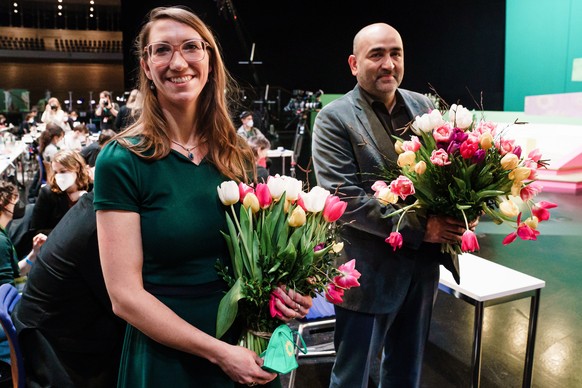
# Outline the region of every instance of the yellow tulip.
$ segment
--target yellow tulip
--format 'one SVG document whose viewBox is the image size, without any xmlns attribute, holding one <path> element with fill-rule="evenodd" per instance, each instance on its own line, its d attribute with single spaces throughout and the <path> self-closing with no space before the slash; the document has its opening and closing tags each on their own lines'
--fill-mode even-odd
<svg viewBox="0 0 582 388">
<path fill-rule="evenodd" d="M 486 132 L 484 133 L 483 133 L 480 139 L 480 146 L 483 150 L 487 150 L 493 146 L 494 142 L 493 136 L 492 136 L 490 132 Z"/>
<path fill-rule="evenodd" d="M 402 153 L 401 153 L 398 158 L 397 163 L 399 167 L 408 166 L 412 166 L 416 164 L 416 154 L 412 151 L 406 151 Z"/>
<path fill-rule="evenodd" d="M 418 175 L 422 175 L 426 170 L 427 166 L 425 162 L 421 160 L 415 165 L 414 170 Z"/>
<path fill-rule="evenodd" d="M 401 142 L 403 141 L 397 140 L 394 145 L 396 152 L 399 154 L 403 153 L 404 151 L 402 147 L 403 143 Z"/>
<path fill-rule="evenodd" d="M 342 242 L 338 242 L 340 243 L 334 243 L 332 246 L 332 250 L 334 253 L 338 253 L 342 251 L 344 247 L 344 243 Z"/>
<path fill-rule="evenodd" d="M 530 176 L 531 172 L 531 169 L 526 167 L 518 167 L 514 169 L 508 174 L 508 178 L 515 181 L 520 181 L 520 182 L 526 179 Z"/>
<path fill-rule="evenodd" d="M 289 226 L 294 227 L 299 227 L 305 224 L 306 220 L 306 214 L 302 207 L 301 206 L 297 206 L 292 212 L 290 217 L 289 218 L 288 222 Z"/>
<path fill-rule="evenodd" d="M 519 213 L 519 207 L 511 200 L 507 199 L 502 202 L 499 206 L 501 213 L 508 217 L 516 217 Z"/>
<path fill-rule="evenodd" d="M 248 209 L 250 207 L 254 215 L 256 213 L 260 210 L 260 205 L 257 196 L 253 193 L 248 193 L 245 197 L 243 201 L 243 206 Z"/>
<path fill-rule="evenodd" d="M 519 158 L 515 154 L 511 153 L 507 153 L 501 160 L 500 162 L 504 170 L 512 170 L 516 168 L 519 162 Z"/>
<path fill-rule="evenodd" d="M 536 230 L 539 222 L 537 217 L 535 216 L 531 216 L 533 217 L 530 217 L 526 220 L 523 222 L 531 228 Z"/>
<path fill-rule="evenodd" d="M 398 202 L 398 196 L 394 193 L 391 191 L 389 187 L 386 187 L 382 189 L 377 193 L 376 197 L 385 204 L 394 204 Z"/>
</svg>

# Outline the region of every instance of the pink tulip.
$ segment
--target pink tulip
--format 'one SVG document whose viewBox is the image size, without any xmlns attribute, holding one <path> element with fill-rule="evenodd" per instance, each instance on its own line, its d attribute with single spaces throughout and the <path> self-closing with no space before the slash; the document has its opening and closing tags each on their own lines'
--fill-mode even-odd
<svg viewBox="0 0 582 388">
<path fill-rule="evenodd" d="M 271 205 L 272 201 L 272 197 L 270 193 L 270 191 L 267 185 L 268 184 L 265 184 L 261 183 L 257 185 L 255 192 L 259 201 L 260 206 L 263 210 L 267 208 Z"/>
<path fill-rule="evenodd" d="M 387 187 L 388 187 L 387 183 L 384 181 L 376 181 L 371 187 L 373 191 L 377 193 L 378 192 Z"/>
<path fill-rule="evenodd" d="M 521 223 L 518 228 L 516 234 L 523 240 L 536 240 L 538 235 L 540 234 L 540 232 L 532 228 L 528 225 L 524 223 Z"/>
<path fill-rule="evenodd" d="M 549 209 L 557 207 L 558 205 L 554 203 L 546 201 L 542 201 L 533 206 L 532 209 L 532 214 L 537 217 L 540 222 L 543 221 L 547 220 L 550 218 L 550 214 L 548 210 Z"/>
<path fill-rule="evenodd" d="M 336 195 L 331 195 L 327 197 L 323 212 L 323 218 L 328 222 L 334 222 L 338 220 L 343 214 L 347 206 L 347 202 L 343 202 Z"/>
<path fill-rule="evenodd" d="M 246 195 L 250 193 L 254 193 L 254 188 L 242 182 L 240 182 L 239 185 L 240 202 L 244 202 L 244 199 Z"/>
<path fill-rule="evenodd" d="M 441 166 L 447 165 L 451 164 L 451 163 L 448 158 L 448 154 L 445 150 L 441 149 L 437 149 L 439 150 L 433 150 L 431 154 L 430 160 L 434 165 Z"/>
<path fill-rule="evenodd" d="M 390 184 L 390 191 L 399 196 L 403 200 L 405 200 L 407 196 L 415 194 L 415 189 L 412 181 L 404 175 L 400 175 L 397 179 L 393 180 Z"/>
<path fill-rule="evenodd" d="M 329 283 L 326 288 L 325 295 L 326 299 L 331 303 L 335 304 L 342 303 L 343 301 L 344 290 L 342 288 L 338 288 L 334 283 Z"/>
<path fill-rule="evenodd" d="M 479 251 L 480 247 L 476 236 L 474 232 L 468 229 L 463 233 L 462 237 L 461 248 L 462 252 L 472 252 Z"/>
<path fill-rule="evenodd" d="M 341 265 L 337 268 L 341 274 L 333 278 L 334 283 L 338 286 L 343 288 L 348 289 L 352 287 L 356 287 L 360 285 L 358 281 L 361 275 L 360 272 L 355 269 L 355 259 L 353 259 Z"/>
<path fill-rule="evenodd" d="M 521 221 L 521 213 L 518 214 L 517 221 L 518 226 L 516 232 L 511 233 L 503 239 L 503 245 L 507 245 L 515 241 L 518 236 L 523 240 L 537 240 L 537 236 L 541 233 L 534 229 L 527 224 Z"/>
<path fill-rule="evenodd" d="M 530 200 L 538 194 L 542 189 L 540 185 L 533 183 L 523 187 L 520 191 L 520 198 L 524 201 L 528 201 Z"/>
<path fill-rule="evenodd" d="M 389 237 L 385 239 L 385 242 L 391 245 L 392 246 L 394 251 L 396 251 L 396 249 L 401 248 L 403 244 L 403 239 L 402 235 L 398 232 L 392 232 Z"/>
<path fill-rule="evenodd" d="M 282 317 L 284 316 L 280 311 L 276 305 L 276 303 L 279 298 L 276 294 L 275 292 L 272 292 L 270 296 L 269 303 L 269 309 L 271 317 L 275 318 L 278 317 Z"/>
</svg>

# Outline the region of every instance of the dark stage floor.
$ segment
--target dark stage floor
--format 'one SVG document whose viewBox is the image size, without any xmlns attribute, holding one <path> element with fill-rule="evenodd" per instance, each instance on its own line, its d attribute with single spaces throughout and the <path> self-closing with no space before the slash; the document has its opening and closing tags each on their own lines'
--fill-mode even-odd
<svg viewBox="0 0 582 388">
<path fill-rule="evenodd" d="M 511 231 L 508 225 L 499 226 L 484 220 L 477 228 L 481 250 L 478 255 L 545 281 L 547 285 L 542 289 L 534 359 L 533 380 L 532 386 L 542 388 L 573 388 L 582 387 L 582 375 L 578 369 L 582 360 L 582 281 L 582 257 L 580 253 L 582 233 L 582 195 L 543 193 L 536 198 L 558 203 L 559 207 L 551 210 L 551 219 L 538 227 L 541 233 L 537 241 L 516 240 L 512 245 L 504 246 L 500 242 Z M 474 306 L 439 291 L 423 368 L 422 387 L 427 388 L 469 387 Z M 530 307 L 529 298 L 485 308 L 482 348 L 482 365 L 481 388 L 504 388 L 521 387 Z M 317 359 L 300 359 L 295 386 L 310 388 L 327 387 L 333 358 L 328 357 Z M 320 333 L 314 341 L 331 340 L 332 333 Z M 369 386 L 376 386 L 374 377 Z M 288 381 L 285 376 L 283 381 L 285 387 Z"/>
</svg>

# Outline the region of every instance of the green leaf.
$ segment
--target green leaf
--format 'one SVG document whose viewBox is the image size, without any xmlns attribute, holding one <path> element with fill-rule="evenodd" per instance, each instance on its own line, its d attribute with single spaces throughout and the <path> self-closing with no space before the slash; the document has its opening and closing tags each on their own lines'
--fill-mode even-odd
<svg viewBox="0 0 582 388">
<path fill-rule="evenodd" d="M 236 318 L 238 310 L 238 301 L 245 298 L 242 293 L 242 278 L 238 278 L 236 282 L 221 300 L 218 309 L 217 317 L 216 336 L 217 338 L 221 338 L 231 326 Z"/>
</svg>

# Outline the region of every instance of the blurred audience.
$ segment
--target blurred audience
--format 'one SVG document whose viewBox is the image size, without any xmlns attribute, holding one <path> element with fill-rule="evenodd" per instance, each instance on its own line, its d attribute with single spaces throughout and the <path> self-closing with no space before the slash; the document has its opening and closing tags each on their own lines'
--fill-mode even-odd
<svg viewBox="0 0 582 388">
<path fill-rule="evenodd" d="M 117 104 L 112 101 L 112 97 L 110 91 L 101 91 L 99 98 L 99 102 L 95 111 L 95 117 L 100 121 L 99 129 L 102 130 L 107 129 L 111 129 L 116 130 L 115 125 L 115 121 L 118 114 L 119 108 Z"/>
<path fill-rule="evenodd" d="M 54 122 L 49 122 L 46 126 L 45 130 L 41 134 L 39 141 L 39 152 L 42 157 L 43 161 L 50 163 L 55 154 L 61 149 L 64 148 L 64 130 Z"/>
<path fill-rule="evenodd" d="M 80 152 L 89 167 L 94 167 L 96 159 L 98 155 L 104 144 L 116 135 L 116 132 L 112 130 L 104 130 L 99 134 L 98 141 L 90 144 L 83 148 Z"/>
<path fill-rule="evenodd" d="M 90 172 L 83 158 L 78 151 L 65 149 L 55 154 L 51 162 L 53 174 L 48 178 L 47 183 L 41 188 L 33 210 L 31 225 L 31 229 L 35 232 L 42 232 L 48 235 L 66 213 L 79 199 L 84 194 L 91 188 L 91 177 Z"/>
<path fill-rule="evenodd" d="M 258 128 L 254 127 L 253 115 L 251 111 L 243 111 L 239 116 L 242 125 L 238 128 L 237 133 L 246 139 L 256 136 L 263 135 L 261 131 Z"/>
<path fill-rule="evenodd" d="M 48 124 L 52 122 L 55 123 L 64 130 L 70 129 L 66 122 L 68 118 L 67 114 L 61 107 L 59 100 L 55 97 L 50 97 L 45 107 L 45 109 L 42 115 L 41 120 L 43 123 Z"/>
<path fill-rule="evenodd" d="M 264 136 L 261 135 L 257 136 L 249 137 L 248 142 L 254 154 L 256 162 L 257 175 L 257 179 L 258 183 L 266 183 L 269 175 L 269 171 L 267 167 L 267 154 L 270 149 L 271 145 L 269 140 Z"/>
<path fill-rule="evenodd" d="M 118 131 L 121 131 L 129 126 L 135 122 L 141 111 L 143 98 L 141 92 L 137 89 L 133 89 L 130 94 L 125 105 L 121 107 L 115 121 L 115 125 Z"/>
<path fill-rule="evenodd" d="M 87 138 L 89 137 L 90 133 L 88 129 L 85 124 L 77 124 L 73 129 L 73 130 L 65 133 L 64 144 L 65 148 L 74 150 L 79 151 L 87 144 Z"/>
</svg>

